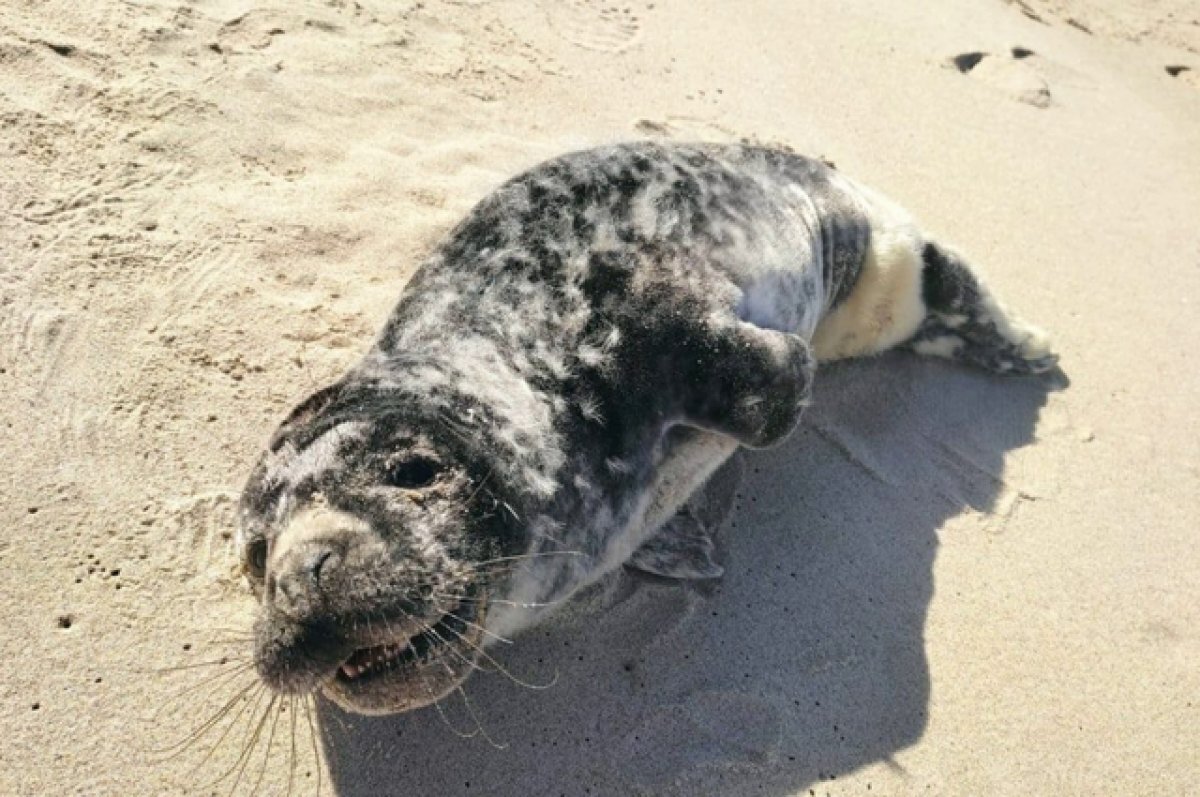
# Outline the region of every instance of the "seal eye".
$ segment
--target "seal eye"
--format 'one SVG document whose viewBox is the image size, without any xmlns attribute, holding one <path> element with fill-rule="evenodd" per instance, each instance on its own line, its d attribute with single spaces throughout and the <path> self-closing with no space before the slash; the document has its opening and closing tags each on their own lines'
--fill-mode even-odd
<svg viewBox="0 0 1200 797">
<path fill-rule="evenodd" d="M 414 456 L 399 461 L 389 466 L 385 478 L 388 485 L 399 488 L 413 489 L 429 486 L 436 478 L 439 471 L 438 465 L 431 458 L 420 456 Z"/>
<path fill-rule="evenodd" d="M 246 556 L 246 566 L 249 573 L 253 578 L 261 579 L 265 575 L 265 571 L 267 554 L 267 543 L 265 539 L 258 539 L 251 543 L 248 548 Z"/>
</svg>

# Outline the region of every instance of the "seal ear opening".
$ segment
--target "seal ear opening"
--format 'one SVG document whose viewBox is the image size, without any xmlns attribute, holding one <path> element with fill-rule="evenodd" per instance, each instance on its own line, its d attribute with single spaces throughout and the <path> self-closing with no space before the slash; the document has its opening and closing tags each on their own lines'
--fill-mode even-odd
<svg viewBox="0 0 1200 797">
<path fill-rule="evenodd" d="M 275 453 L 296 431 L 309 423 L 332 404 L 344 390 L 344 382 L 338 382 L 319 390 L 311 395 L 298 405 L 292 411 L 276 430 L 268 444 L 268 450 Z"/>
</svg>

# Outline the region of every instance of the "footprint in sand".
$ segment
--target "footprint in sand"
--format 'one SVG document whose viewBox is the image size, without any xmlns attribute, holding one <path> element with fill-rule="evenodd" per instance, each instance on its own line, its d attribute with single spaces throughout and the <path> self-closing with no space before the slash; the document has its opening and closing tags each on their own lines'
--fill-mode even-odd
<svg viewBox="0 0 1200 797">
<path fill-rule="evenodd" d="M 641 38 L 642 26 L 638 10 L 632 5 L 594 0 L 543 0 L 543 6 L 551 26 L 559 36 L 578 46 L 595 51 L 615 53 L 623 51 L 634 45 Z"/>
<path fill-rule="evenodd" d="M 160 290 L 148 316 L 151 326 L 160 333 L 182 326 L 199 317 L 228 293 L 229 287 L 224 281 L 228 274 L 241 274 L 238 252 L 227 242 L 218 239 L 183 243 L 174 246 L 162 257 L 161 264 L 169 276 L 165 289 Z"/>
<path fill-rule="evenodd" d="M 638 119 L 631 125 L 639 134 L 651 137 L 686 140 L 718 141 L 726 141 L 730 142 L 742 140 L 742 136 L 732 129 L 719 123 L 697 117 L 677 115 L 671 115 L 659 120 L 647 119 Z"/>
<path fill-rule="evenodd" d="M 236 572 L 237 558 L 232 536 L 236 523 L 237 493 L 227 489 L 217 489 L 165 500 L 153 514 L 154 519 L 161 522 L 168 543 L 176 547 L 169 549 L 172 568 L 180 577 L 189 580 L 203 580 L 224 584 L 232 581 L 231 574 Z"/>
<path fill-rule="evenodd" d="M 1177 64 L 1165 66 L 1165 70 L 1168 75 L 1192 86 L 1196 88 L 1200 88 L 1200 71 L 1195 70 L 1191 67 L 1184 65 Z"/>
<path fill-rule="evenodd" d="M 1048 83 L 1035 67 L 1036 53 L 1025 47 L 1015 46 L 1006 54 L 999 55 L 980 51 L 964 52 L 949 58 L 948 65 L 963 74 L 969 74 L 974 78 L 979 79 L 1019 101 L 1040 108 L 1046 108 L 1054 104 Z"/>
<path fill-rule="evenodd" d="M 9 342 L 9 351 L 0 355 L 5 371 L 10 367 L 36 375 L 39 394 L 43 394 L 51 382 L 64 374 L 67 349 L 79 338 L 81 321 L 73 312 L 42 302 L 36 302 L 27 307 L 7 309 L 0 319 L 0 329 Z"/>
<path fill-rule="evenodd" d="M 299 26 L 300 19 L 270 11 L 252 10 L 223 23 L 217 33 L 217 39 L 208 46 L 214 51 L 223 54 L 239 54 L 265 49 L 271 45 L 275 37 Z"/>
</svg>

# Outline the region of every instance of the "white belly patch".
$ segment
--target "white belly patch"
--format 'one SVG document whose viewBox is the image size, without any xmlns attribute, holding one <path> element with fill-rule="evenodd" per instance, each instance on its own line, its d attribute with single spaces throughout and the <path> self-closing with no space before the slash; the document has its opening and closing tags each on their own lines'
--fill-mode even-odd
<svg viewBox="0 0 1200 797">
<path fill-rule="evenodd" d="M 921 238 L 915 225 L 905 219 L 894 224 L 874 226 L 861 272 L 849 296 L 819 323 L 811 341 L 817 361 L 827 361 L 878 353 L 912 337 L 927 313 L 922 297 L 922 275 Z"/>
</svg>

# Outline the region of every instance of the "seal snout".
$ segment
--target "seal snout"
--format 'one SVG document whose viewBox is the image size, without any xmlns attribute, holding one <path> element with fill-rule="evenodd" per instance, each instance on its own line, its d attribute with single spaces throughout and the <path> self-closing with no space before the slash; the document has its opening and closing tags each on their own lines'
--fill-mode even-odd
<svg viewBox="0 0 1200 797">
<path fill-rule="evenodd" d="M 326 538 L 314 540 L 308 540 L 292 547 L 275 561 L 266 581 L 266 598 L 278 612 L 292 619 L 299 620 L 312 615 L 320 610 L 323 594 L 329 585 L 335 583 L 345 558 L 346 542 Z"/>
<path fill-rule="evenodd" d="M 265 567 L 261 614 L 256 629 L 255 658 L 260 677 L 275 689 L 287 693 L 308 693 L 335 676 L 338 668 L 356 649 L 345 630 L 345 598 L 352 586 L 349 571 L 362 557 L 369 555 L 373 539 L 367 524 L 350 514 L 321 506 L 297 513 L 274 540 Z"/>
<path fill-rule="evenodd" d="M 279 692 L 296 694 L 309 693 L 334 676 L 340 663 L 353 652 L 353 647 L 335 627 L 326 623 L 292 623 L 268 620 L 265 616 L 256 627 L 256 668 L 263 681 Z"/>
<path fill-rule="evenodd" d="M 303 621 L 329 612 L 331 602 L 339 591 L 344 591 L 348 562 L 366 555 L 373 539 L 368 524 L 348 513 L 323 506 L 307 510 L 295 516 L 274 542 L 266 567 L 264 602 L 268 609 L 294 621 Z"/>
</svg>

